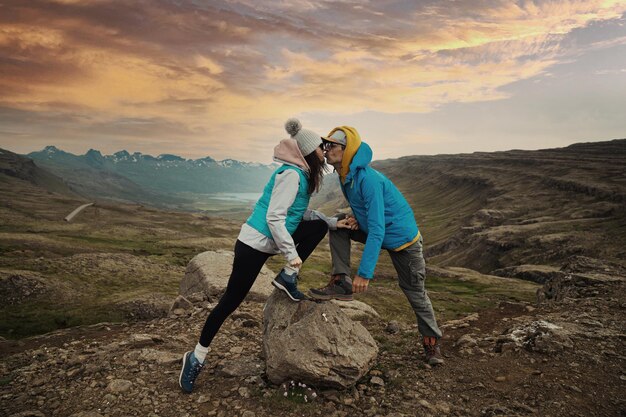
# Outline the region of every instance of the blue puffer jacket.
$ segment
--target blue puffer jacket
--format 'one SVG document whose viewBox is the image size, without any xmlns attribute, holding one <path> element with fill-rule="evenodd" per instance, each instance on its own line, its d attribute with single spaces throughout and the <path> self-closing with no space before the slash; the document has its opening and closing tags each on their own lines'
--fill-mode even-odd
<svg viewBox="0 0 626 417">
<path fill-rule="evenodd" d="M 418 236 L 418 228 L 411 208 L 404 197 L 393 183 L 381 173 L 368 166 L 372 158 L 372 150 L 365 142 L 361 142 L 350 164 L 348 173 L 345 181 L 341 186 L 345 196 L 351 207 L 361 230 L 368 234 L 358 271 L 358 275 L 364 278 L 372 278 L 381 248 L 391 250 L 396 250 L 416 240 Z"/>
</svg>

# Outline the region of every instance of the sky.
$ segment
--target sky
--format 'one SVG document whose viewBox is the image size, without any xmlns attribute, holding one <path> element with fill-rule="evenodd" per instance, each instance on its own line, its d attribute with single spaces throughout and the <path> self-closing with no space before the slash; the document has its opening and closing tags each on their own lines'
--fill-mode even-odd
<svg viewBox="0 0 626 417">
<path fill-rule="evenodd" d="M 286 136 L 284 121 L 296 116 L 306 128 L 325 136 L 334 126 L 353 125 L 374 150 L 374 160 L 407 156 L 560 147 L 579 142 L 626 138 L 626 1 L 406 0 L 349 1 L 299 0 L 154 0 L 134 1 L 112 0 L 0 0 L 0 147 L 23 154 L 51 145 L 79 155 L 93 147 L 106 155 L 123 149 L 153 155 L 168 153 L 194 159 L 204 157 L 270 163 L 274 146 Z"/>
</svg>

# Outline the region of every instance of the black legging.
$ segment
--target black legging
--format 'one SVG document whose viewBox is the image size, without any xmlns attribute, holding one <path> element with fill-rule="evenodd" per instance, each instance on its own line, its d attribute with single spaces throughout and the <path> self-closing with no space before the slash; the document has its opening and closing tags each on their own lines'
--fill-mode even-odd
<svg viewBox="0 0 626 417">
<path fill-rule="evenodd" d="M 272 254 L 261 252 L 237 240 L 235 245 L 233 267 L 225 292 L 216 306 L 208 316 L 203 328 L 199 341 L 202 346 L 208 347 L 225 320 L 242 302 L 251 288 L 265 262 Z M 304 262 L 328 232 L 327 224 L 321 220 L 313 220 L 311 221 L 302 221 L 292 236 L 299 256 Z"/>
</svg>

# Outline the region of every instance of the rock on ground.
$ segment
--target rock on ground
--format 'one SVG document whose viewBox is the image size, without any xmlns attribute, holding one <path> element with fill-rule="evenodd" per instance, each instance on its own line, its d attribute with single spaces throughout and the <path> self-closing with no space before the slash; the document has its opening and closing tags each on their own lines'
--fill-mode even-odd
<svg viewBox="0 0 626 417">
<path fill-rule="evenodd" d="M 269 381 L 278 384 L 289 379 L 316 386 L 344 388 L 352 385 L 370 370 L 378 354 L 378 347 L 371 335 L 360 323 L 353 320 L 333 303 L 318 303 L 309 301 L 293 302 L 281 292 L 275 291 L 268 300 L 264 309 L 264 324 L 263 349 L 266 360 L 266 371 Z"/>
<path fill-rule="evenodd" d="M 189 263 L 186 269 L 185 275 L 180 284 L 179 293 L 188 298 L 193 294 L 198 293 L 203 293 L 207 296 L 213 296 L 223 292 L 227 285 L 228 280 L 232 271 L 232 265 L 234 257 L 234 253 L 229 251 L 206 251 L 195 256 Z M 250 300 L 265 301 L 270 295 L 273 289 L 271 282 L 276 275 L 264 265 L 252 288 L 246 299 Z"/>
</svg>

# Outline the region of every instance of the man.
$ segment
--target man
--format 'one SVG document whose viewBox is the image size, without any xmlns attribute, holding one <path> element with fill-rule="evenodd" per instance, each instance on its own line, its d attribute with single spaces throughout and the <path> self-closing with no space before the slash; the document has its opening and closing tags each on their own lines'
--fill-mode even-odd
<svg viewBox="0 0 626 417">
<path fill-rule="evenodd" d="M 339 174 L 341 188 L 355 215 L 339 221 L 352 227 L 329 232 L 330 246 L 333 266 L 332 277 L 328 285 L 323 288 L 310 290 L 311 297 L 323 300 L 335 299 L 352 300 L 352 294 L 366 291 L 374 272 L 381 248 L 387 249 L 397 273 L 400 286 L 416 315 L 419 332 L 423 336 L 426 360 L 431 366 L 443 363 L 438 342 L 442 334 L 437 324 L 431 302 L 425 290 L 425 264 L 422 252 L 422 237 L 419 231 L 411 208 L 403 196 L 391 181 L 382 174 L 369 166 L 372 158 L 372 149 L 360 137 L 356 129 L 344 125 L 331 131 L 328 137 L 323 138 L 326 160 Z M 350 279 L 350 253 L 351 239 L 365 244 L 357 275 Z"/>
</svg>

